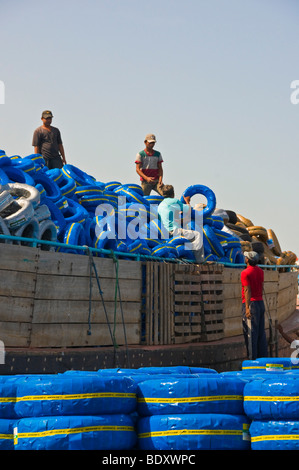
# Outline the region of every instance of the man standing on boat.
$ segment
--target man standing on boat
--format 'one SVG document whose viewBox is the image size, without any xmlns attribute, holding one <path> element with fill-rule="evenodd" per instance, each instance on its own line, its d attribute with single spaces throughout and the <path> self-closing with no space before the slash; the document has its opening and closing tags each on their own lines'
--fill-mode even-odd
<svg viewBox="0 0 299 470">
<path fill-rule="evenodd" d="M 47 110 L 42 113 L 41 121 L 42 119 L 43 124 L 34 131 L 32 144 L 34 147 L 34 152 L 42 155 L 45 161 L 46 165 L 49 169 L 58 168 L 62 168 L 64 164 L 66 164 L 65 154 L 60 132 L 57 128 L 51 125 L 53 116 L 51 111 Z"/>
<path fill-rule="evenodd" d="M 140 176 L 141 186 L 143 190 L 144 195 L 146 196 L 150 195 L 151 191 L 154 190 L 159 194 L 161 194 L 161 188 L 163 184 L 163 172 L 162 163 L 163 161 L 161 153 L 154 149 L 156 142 L 156 137 L 152 134 L 148 134 L 145 138 L 145 149 L 141 151 L 137 154 L 135 162 L 136 166 L 136 173 Z"/>
<path fill-rule="evenodd" d="M 259 256 L 257 252 L 251 251 L 249 252 L 244 252 L 245 261 L 247 266 L 241 273 L 242 297 L 242 312 L 243 330 L 245 342 L 249 359 L 254 360 L 259 357 L 268 357 L 266 334 L 265 333 L 265 307 L 263 298 L 264 271 L 258 266 Z"/>
</svg>

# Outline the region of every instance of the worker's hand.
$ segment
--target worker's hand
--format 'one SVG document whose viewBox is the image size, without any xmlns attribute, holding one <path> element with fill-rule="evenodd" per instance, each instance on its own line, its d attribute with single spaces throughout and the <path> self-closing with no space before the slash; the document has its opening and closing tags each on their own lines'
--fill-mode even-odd
<svg viewBox="0 0 299 470">
<path fill-rule="evenodd" d="M 250 308 L 249 306 L 247 309 L 246 307 L 246 313 L 245 311 L 246 317 L 246 318 L 251 319 L 251 315 Z"/>
<path fill-rule="evenodd" d="M 153 183 L 157 180 L 153 177 L 147 177 L 147 180 L 145 180 L 149 183 Z"/>
</svg>

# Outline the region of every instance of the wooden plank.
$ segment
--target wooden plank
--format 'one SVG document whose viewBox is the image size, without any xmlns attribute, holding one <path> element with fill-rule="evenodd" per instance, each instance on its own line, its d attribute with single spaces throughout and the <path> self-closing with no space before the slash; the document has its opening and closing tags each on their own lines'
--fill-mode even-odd
<svg viewBox="0 0 299 470">
<path fill-rule="evenodd" d="M 22 297 L 33 298 L 35 290 L 36 274 L 29 272 L 16 271 L 0 270 L 0 295 L 3 296 Z"/>
<path fill-rule="evenodd" d="M 30 323 L 12 322 L 6 322 L 0 321 L 0 337 L 4 344 L 6 348 L 11 346 L 18 347 L 28 347 L 29 342 L 30 328 Z"/>
<path fill-rule="evenodd" d="M 87 322 L 89 315 L 89 301 L 55 300 L 53 300 L 36 300 L 34 304 L 33 315 L 33 323 L 82 323 Z M 102 303 L 99 299 L 98 301 L 93 300 L 91 303 L 91 314 L 90 318 L 92 323 L 106 323 L 106 314 L 110 323 L 113 323 L 114 319 L 114 315 L 116 312 L 116 323 L 122 323 L 122 311 L 125 323 L 137 323 L 140 319 L 140 302 L 117 302 L 115 311 L 115 303 L 112 301 Z"/>
<path fill-rule="evenodd" d="M 38 274 L 36 281 L 36 299 L 48 299 L 89 300 L 89 283 L 90 281 L 88 277 L 58 276 L 49 274 L 47 275 L 42 275 Z M 122 299 L 125 301 L 140 301 L 141 297 L 141 279 L 136 280 L 124 279 L 119 279 L 119 283 Z M 105 278 L 100 280 L 100 286 L 105 300 L 114 300 L 116 279 L 109 279 Z M 100 301 L 100 294 L 95 278 L 92 281 L 92 286 L 93 298 Z"/>
<path fill-rule="evenodd" d="M 65 276 L 89 276 L 89 265 L 90 261 L 89 256 L 55 252 L 55 253 L 40 251 L 38 262 L 38 272 L 41 274 L 55 274 Z M 141 262 L 134 260 L 135 261 L 125 260 L 118 260 L 118 275 L 120 279 L 140 279 L 141 275 Z M 93 259 L 96 266 L 97 273 L 100 278 L 115 278 L 115 262 L 109 258 L 101 258 L 94 256 Z M 92 276 L 95 276 L 94 271 Z"/>
<path fill-rule="evenodd" d="M 31 323 L 32 319 L 32 314 L 34 303 L 32 298 L 5 296 L 0 296 L 0 317 L 2 322 L 10 322 Z"/>
<path fill-rule="evenodd" d="M 90 336 L 88 333 L 88 329 L 86 324 L 61 324 L 36 324 L 32 325 L 31 342 L 31 347 L 76 347 L 113 345 L 108 326 L 99 324 L 92 325 Z M 128 344 L 132 345 L 140 343 L 140 325 L 137 324 L 126 329 L 126 335 Z M 123 327 L 123 325 L 118 324 L 116 327 L 115 336 L 117 345 L 125 345 L 125 337 Z"/>
<path fill-rule="evenodd" d="M 32 272 L 32 273 L 36 271 L 37 263 L 39 252 L 37 248 L 15 245 L 9 244 L 0 244 L 1 248 L 0 269 L 2 270 L 15 271 Z"/>
</svg>

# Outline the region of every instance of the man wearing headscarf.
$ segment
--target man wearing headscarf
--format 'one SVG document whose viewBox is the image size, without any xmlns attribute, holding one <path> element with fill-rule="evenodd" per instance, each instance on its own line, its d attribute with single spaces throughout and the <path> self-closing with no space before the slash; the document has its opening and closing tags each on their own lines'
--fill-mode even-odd
<svg viewBox="0 0 299 470">
<path fill-rule="evenodd" d="M 252 251 L 248 252 L 244 252 L 245 261 L 247 266 L 241 273 L 242 296 L 242 313 L 243 331 L 248 357 L 253 360 L 259 357 L 268 357 L 266 334 L 265 333 L 265 320 L 264 316 L 265 312 L 265 307 L 263 299 L 264 271 L 258 266 L 259 257 L 258 253 Z"/>
</svg>

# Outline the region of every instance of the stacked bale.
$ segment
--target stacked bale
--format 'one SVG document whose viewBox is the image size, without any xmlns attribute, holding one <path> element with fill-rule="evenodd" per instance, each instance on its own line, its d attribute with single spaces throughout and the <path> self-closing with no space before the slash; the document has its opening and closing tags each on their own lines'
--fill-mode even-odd
<svg viewBox="0 0 299 470">
<path fill-rule="evenodd" d="M 244 392 L 244 408 L 247 415 L 252 421 L 250 428 L 252 450 L 299 450 L 299 410 L 298 406 L 299 386 L 299 375 L 287 373 L 268 378 L 261 378 L 257 380 L 253 380 L 245 385 Z"/>
<path fill-rule="evenodd" d="M 250 422 L 243 412 L 243 394 L 244 382 L 237 379 L 224 378 L 214 374 L 196 374 L 188 377 L 167 377 L 162 381 L 155 378 L 140 382 L 137 387 L 138 413 L 138 447 L 143 450 L 179 450 L 234 449 L 245 450 L 250 448 L 250 443 L 248 431 Z"/>
<path fill-rule="evenodd" d="M 96 374 L 87 374 L 59 375 L 38 380 L 33 377 L 18 383 L 16 396 L 15 413 L 18 418 L 14 430 L 14 449 L 19 450 L 128 450 L 134 448 L 136 441 L 136 436 L 131 414 L 136 410 L 136 387 L 133 381 L 127 377 L 100 377 Z"/>
</svg>

